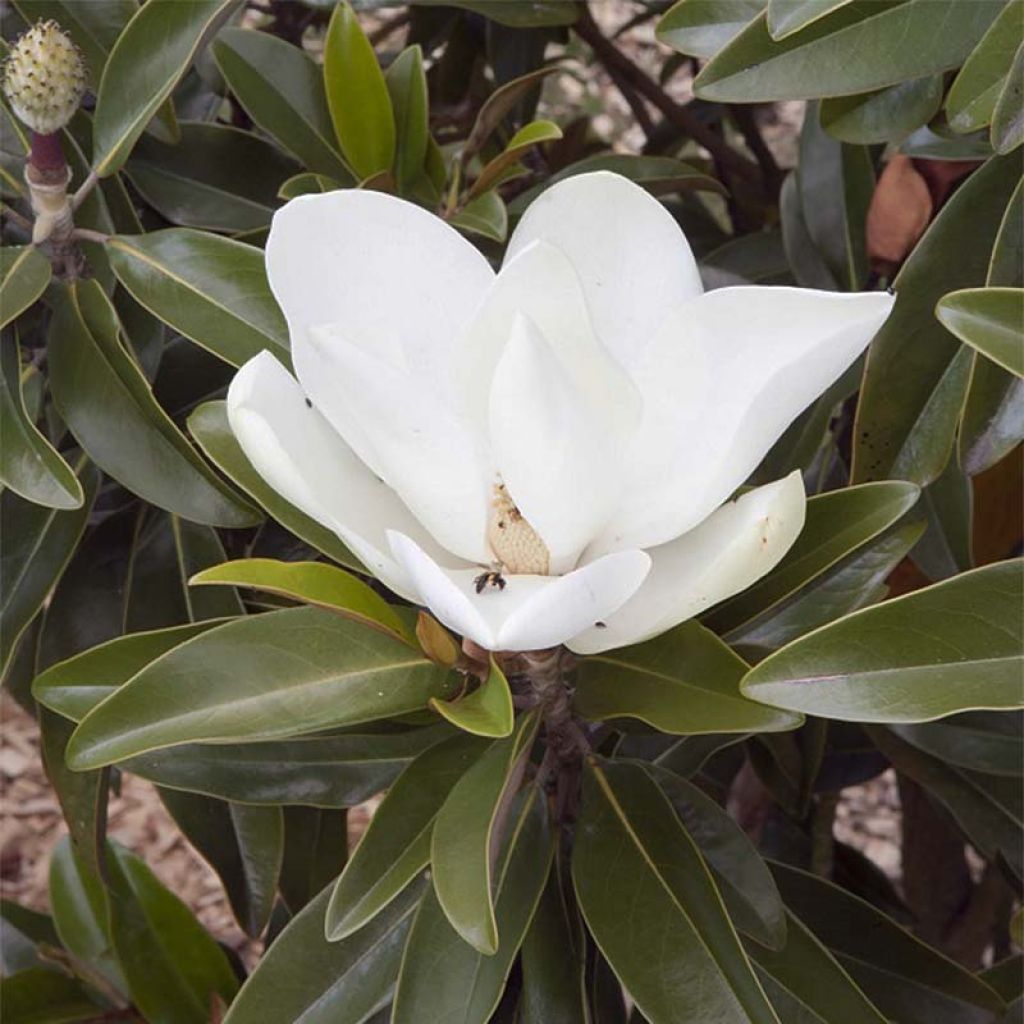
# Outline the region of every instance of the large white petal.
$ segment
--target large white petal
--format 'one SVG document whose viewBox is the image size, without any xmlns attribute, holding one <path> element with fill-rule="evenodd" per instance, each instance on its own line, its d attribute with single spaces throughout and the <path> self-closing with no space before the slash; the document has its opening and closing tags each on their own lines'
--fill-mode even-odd
<svg viewBox="0 0 1024 1024">
<path fill-rule="evenodd" d="M 323 377 L 318 363 L 307 359 L 309 326 L 337 323 L 349 341 L 388 356 L 419 376 L 448 388 L 454 344 L 495 275 L 478 249 L 437 216 L 411 203 L 383 193 L 350 189 L 295 198 L 275 213 L 265 252 L 270 286 L 287 319 L 291 333 L 293 361 L 301 384 L 316 404 L 326 410 L 331 381 Z"/>
<path fill-rule="evenodd" d="M 789 550 L 804 526 L 806 500 L 800 472 L 795 471 L 782 480 L 751 490 L 736 500 L 722 506 L 697 527 L 672 542 L 649 550 L 653 566 L 643 586 L 614 614 L 604 619 L 605 627 L 587 629 L 567 642 L 572 651 L 582 654 L 590 654 L 643 641 L 701 613 L 706 608 L 746 588 L 770 571 Z"/>
<path fill-rule="evenodd" d="M 402 565 L 418 591 L 420 599 L 445 625 L 489 650 L 534 650 L 552 647 L 579 633 L 587 624 L 602 620 L 624 604 L 642 583 L 650 567 L 650 558 L 642 551 L 618 552 L 561 577 L 524 575 L 506 576 L 504 589 L 488 586 L 476 593 L 477 570 L 444 570 L 410 538 L 393 531 L 389 536 L 394 556 Z"/>
<path fill-rule="evenodd" d="M 332 385 L 336 402 L 343 404 L 358 431 L 350 437 L 343 425 L 338 427 L 347 440 L 358 450 L 375 472 L 398 494 L 421 523 L 444 548 L 468 560 L 486 563 L 492 558 L 485 539 L 494 476 L 485 447 L 485 438 L 471 437 L 448 403 L 421 379 L 364 348 L 350 343 L 335 325 L 310 330 L 314 346 L 322 348 L 333 369 Z"/>
<path fill-rule="evenodd" d="M 495 463 L 508 492 L 521 513 L 545 542 L 550 556 L 550 573 L 559 574 L 573 568 L 586 545 L 596 536 L 608 518 L 621 488 L 622 446 L 614 431 L 596 415 L 575 381 L 563 369 L 550 346 L 531 321 L 521 314 L 515 321 L 510 339 L 495 372 L 490 398 L 490 437 Z"/>
<path fill-rule="evenodd" d="M 627 373 L 616 363 L 594 332 L 581 282 L 568 258 L 558 249 L 542 240 L 524 247 L 513 259 L 507 259 L 488 291 L 457 348 L 455 360 L 459 395 L 467 417 L 479 430 L 487 430 L 489 415 L 489 398 L 494 372 L 509 340 L 516 317 L 526 314 L 551 346 L 565 373 L 575 381 L 581 393 L 623 436 L 635 429 L 640 417 L 640 396 Z"/>
<path fill-rule="evenodd" d="M 297 381 L 266 351 L 248 361 L 235 376 L 228 391 L 227 410 L 230 426 L 248 460 L 264 480 L 287 500 L 341 538 L 375 575 L 393 590 L 407 598 L 415 593 L 404 571 L 391 556 L 384 531 L 392 527 L 414 536 L 434 557 L 445 558 L 445 554 L 388 486 L 372 474 L 316 410 L 308 405 Z"/>
<path fill-rule="evenodd" d="M 597 334 L 620 364 L 630 366 L 672 309 L 703 293 L 696 262 L 681 229 L 662 204 L 637 185 L 620 175 L 602 171 L 569 177 L 545 190 L 528 208 L 513 233 L 506 253 L 506 264 L 538 239 L 548 242 L 566 254 L 581 280 Z"/>
<path fill-rule="evenodd" d="M 894 299 L 886 293 L 845 294 L 794 288 L 742 286 L 713 290 L 671 316 L 633 371 L 644 401 L 644 418 L 633 439 L 623 499 L 602 536 L 588 552 L 591 556 L 618 549 L 663 544 L 699 523 L 745 480 L 793 420 L 840 376 L 866 347 L 890 312 Z"/>
</svg>

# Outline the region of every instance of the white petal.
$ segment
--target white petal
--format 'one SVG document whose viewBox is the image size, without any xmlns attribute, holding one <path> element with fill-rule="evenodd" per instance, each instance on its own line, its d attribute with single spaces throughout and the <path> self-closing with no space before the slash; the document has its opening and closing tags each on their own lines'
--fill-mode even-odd
<svg viewBox="0 0 1024 1024">
<path fill-rule="evenodd" d="M 869 343 L 890 312 L 894 299 L 886 293 L 843 294 L 794 288 L 746 286 L 711 291 L 675 314 L 661 329 L 633 374 L 644 400 L 644 418 L 634 438 L 628 462 L 630 469 L 621 503 L 602 536 L 587 553 L 591 556 L 622 548 L 660 545 L 694 527 L 742 484 L 793 420 L 840 376 Z"/>
<path fill-rule="evenodd" d="M 525 316 L 520 315 L 513 325 L 512 334 L 496 370 L 490 396 L 490 436 L 495 464 L 508 491 L 521 513 L 548 546 L 551 573 L 558 574 L 573 568 L 580 554 L 605 523 L 620 492 L 622 450 L 612 430 L 594 415 L 576 382 L 567 376 L 545 339 Z"/>
<path fill-rule="evenodd" d="M 795 471 L 782 480 L 755 489 L 718 509 L 701 524 L 673 542 L 651 549 L 652 569 L 643 586 L 613 615 L 605 619 L 605 628 L 590 628 L 567 642 L 572 650 L 583 655 L 633 644 L 661 633 L 747 587 L 770 571 L 791 547 L 804 526 L 806 500 L 800 473 Z"/>
<path fill-rule="evenodd" d="M 444 548 L 471 561 L 487 563 L 491 557 L 485 538 L 494 476 L 478 438 L 472 438 L 453 415 L 450 406 L 423 381 L 361 347 L 351 344 L 333 325 L 309 331 L 314 345 L 323 349 L 334 370 L 335 399 L 343 404 L 359 432 L 351 439 L 342 427 L 338 427 L 353 447 L 369 446 L 366 460 L 406 504 L 418 520 Z"/>
<path fill-rule="evenodd" d="M 395 532 L 389 536 L 395 558 L 400 561 L 420 594 L 420 599 L 445 625 L 489 650 L 534 650 L 555 646 L 581 631 L 587 624 L 604 619 L 625 603 L 641 584 L 651 565 L 644 551 L 618 552 L 561 577 L 520 575 L 506 576 L 504 589 L 488 586 L 476 593 L 477 570 L 443 570 L 412 539 Z"/>
<path fill-rule="evenodd" d="M 421 527 L 395 493 L 368 470 L 314 407 L 309 407 L 299 385 L 274 357 L 265 352 L 251 359 L 235 376 L 228 391 L 227 410 L 230 426 L 249 461 L 264 480 L 282 496 L 326 528 L 336 533 L 377 577 L 403 597 L 414 593 L 406 574 L 391 556 L 385 533 L 389 526 L 410 534 L 437 557 L 444 558 L 444 552 Z"/>
<path fill-rule="evenodd" d="M 702 287 L 694 256 L 679 226 L 664 207 L 645 190 L 620 175 L 603 171 L 572 176 L 546 189 L 529 207 L 512 234 L 506 256 L 506 265 L 537 239 L 547 241 L 566 254 L 580 277 L 597 334 L 620 364 L 630 366 L 672 309 L 701 294 Z"/>
<path fill-rule="evenodd" d="M 458 346 L 455 359 L 458 391 L 468 419 L 482 430 L 487 430 L 490 390 L 495 370 L 509 339 L 517 316 L 524 314 L 532 321 L 550 345 L 563 368 L 595 408 L 624 435 L 634 430 L 640 420 L 640 396 L 626 372 L 618 365 L 594 333 L 581 282 L 567 256 L 547 242 L 536 241 L 503 265 Z"/>
<path fill-rule="evenodd" d="M 350 342 L 390 356 L 416 374 L 448 384 L 453 346 L 494 276 L 484 256 L 444 221 L 416 205 L 382 193 L 349 189 L 295 198 L 275 213 L 266 248 L 268 282 L 289 323 L 294 364 L 302 386 L 319 407 L 326 408 L 324 396 L 330 385 L 307 360 L 307 327 L 327 323 L 339 323 Z"/>
</svg>

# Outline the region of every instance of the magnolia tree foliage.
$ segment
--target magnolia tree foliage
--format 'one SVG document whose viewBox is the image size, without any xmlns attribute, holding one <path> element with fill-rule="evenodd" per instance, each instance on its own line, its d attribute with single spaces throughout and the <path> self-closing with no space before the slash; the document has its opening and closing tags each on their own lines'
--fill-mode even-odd
<svg viewBox="0 0 1024 1024">
<path fill-rule="evenodd" d="M 106 1021 L 373 1024 L 612 1024 L 997 1024 L 1022 1014 L 1021 443 L 1024 430 L 1021 0 L 690 0 L 610 4 L 539 0 L 334 4 L 304 0 L 14 0 L 4 9 L 0 421 L 0 653 L 5 688 L 40 721 L 43 759 L 70 833 L 51 853 L 49 914 L 4 902 L 1 997 L 9 1024 Z M 105 837 L 107 798 L 126 772 L 150 781 L 187 840 L 217 871 L 239 926 L 263 952 L 249 971 L 134 854 Z M 833 832 L 840 793 L 894 769 L 903 806 L 901 887 Z M 615 149 L 559 84 L 595 72 L 632 110 L 640 152 Z M 763 139 L 772 101 L 807 100 L 792 168 Z M 364 835 L 349 844 L 347 809 L 384 795 Z M 623 42 L 635 27 L 660 39 L 659 68 Z"/>
</svg>

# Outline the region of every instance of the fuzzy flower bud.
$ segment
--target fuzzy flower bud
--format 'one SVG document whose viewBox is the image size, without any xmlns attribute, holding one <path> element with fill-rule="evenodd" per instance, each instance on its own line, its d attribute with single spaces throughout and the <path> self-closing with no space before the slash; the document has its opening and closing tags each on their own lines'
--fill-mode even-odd
<svg viewBox="0 0 1024 1024">
<path fill-rule="evenodd" d="M 69 122 L 79 105 L 87 85 L 87 69 L 81 54 L 68 34 L 53 20 L 39 22 L 18 39 L 3 67 L 3 92 L 18 118 L 36 133 L 43 135 L 55 133 Z"/>
</svg>

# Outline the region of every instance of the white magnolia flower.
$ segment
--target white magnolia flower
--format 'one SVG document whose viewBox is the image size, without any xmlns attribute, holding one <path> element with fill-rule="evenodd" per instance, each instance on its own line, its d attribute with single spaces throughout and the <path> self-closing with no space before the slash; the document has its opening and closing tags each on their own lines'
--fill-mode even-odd
<svg viewBox="0 0 1024 1024">
<path fill-rule="evenodd" d="M 249 460 L 274 490 L 336 534 L 392 591 L 428 608 L 447 626 L 491 650 L 531 650 L 564 643 L 581 654 L 626 645 L 660 633 L 751 584 L 775 566 L 803 528 L 806 498 L 798 472 L 729 500 L 792 420 L 852 363 L 887 317 L 894 300 L 885 293 L 841 294 L 783 287 L 729 287 L 704 294 L 693 255 L 678 225 L 660 203 L 625 178 L 603 172 L 571 177 L 546 190 L 522 217 L 497 275 L 477 249 L 437 217 L 407 202 L 375 192 L 348 190 L 294 199 L 275 215 L 266 254 L 270 285 L 287 318 L 297 381 L 268 353 L 256 356 L 236 376 L 227 395 L 230 424 Z"/>
</svg>

